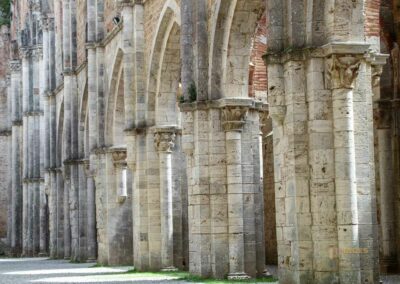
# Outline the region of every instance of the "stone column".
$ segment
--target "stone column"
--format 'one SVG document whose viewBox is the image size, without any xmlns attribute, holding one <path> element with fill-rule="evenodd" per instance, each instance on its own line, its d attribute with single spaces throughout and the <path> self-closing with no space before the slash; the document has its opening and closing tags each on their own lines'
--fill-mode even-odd
<svg viewBox="0 0 400 284">
<path fill-rule="evenodd" d="M 10 250 L 11 248 L 11 239 L 13 223 L 12 218 L 12 176 L 11 178 L 12 172 L 12 108 L 11 106 L 12 102 L 11 81 L 11 77 L 9 73 L 6 76 L 6 83 L 7 105 L 6 109 L 7 113 L 7 120 L 6 125 L 7 129 L 4 134 L 7 135 L 7 149 L 8 157 L 7 163 L 8 167 L 7 182 L 7 218 L 6 223 L 7 221 L 6 236 L 6 244 Z"/>
<path fill-rule="evenodd" d="M 88 261 L 96 261 L 97 255 L 97 242 L 96 219 L 95 190 L 95 186 L 94 177 L 96 173 L 94 169 L 89 160 L 87 160 L 85 165 L 85 169 L 87 186 L 87 255 Z"/>
<path fill-rule="evenodd" d="M 97 9 L 95 0 L 88 0 L 87 5 L 88 32 L 87 37 L 87 42 L 86 46 L 88 54 L 88 75 L 89 119 L 88 125 L 89 139 L 89 159 L 86 165 L 87 201 L 87 257 L 89 261 L 95 261 L 97 257 L 96 214 L 96 207 L 95 184 L 94 179 L 95 173 L 94 164 L 95 166 L 96 155 L 91 154 L 97 147 L 98 126 L 97 119 L 97 81 L 96 44 L 96 13 Z"/>
<path fill-rule="evenodd" d="M 64 258 L 65 248 L 64 249 L 65 239 L 65 232 L 64 234 L 65 226 L 64 224 L 65 222 L 64 194 L 64 184 L 63 173 L 60 167 L 55 169 L 56 175 L 56 185 L 57 197 L 56 201 L 57 217 L 57 229 L 56 227 L 57 235 L 57 258 L 60 259 Z"/>
<path fill-rule="evenodd" d="M 12 144 L 11 157 L 12 161 L 11 166 L 11 186 L 12 190 L 11 203 L 11 217 L 12 221 L 11 240 L 11 254 L 14 256 L 19 256 L 22 252 L 22 224 L 23 226 L 22 213 L 23 209 L 22 204 L 22 191 L 21 162 L 21 151 L 22 119 L 22 108 L 20 84 L 21 78 L 21 64 L 19 60 L 10 61 L 11 81 L 11 89 L 12 109 L 11 113 L 12 127 Z"/>
<path fill-rule="evenodd" d="M 28 178 L 30 177 L 30 169 L 29 165 L 30 159 L 28 155 L 30 147 L 29 146 L 30 137 L 29 136 L 29 126 L 30 118 L 28 115 L 30 108 L 29 99 L 30 101 L 30 89 L 29 84 L 25 83 L 30 81 L 30 67 L 29 69 L 30 62 L 31 52 L 28 48 L 24 48 L 20 50 L 22 61 L 22 92 L 23 128 L 23 173 L 23 218 L 23 256 L 31 256 L 31 247 L 29 225 L 29 219 L 30 212 L 29 208 L 30 190 L 30 186 L 28 182 Z"/>
<path fill-rule="evenodd" d="M 330 78 L 332 93 L 334 137 L 335 177 L 335 184 L 337 219 L 339 262 L 339 276 L 342 283 L 360 283 L 361 280 L 359 252 L 354 254 L 351 249 L 360 250 L 358 205 L 357 200 L 358 196 L 357 192 L 356 161 L 354 127 L 354 114 L 353 95 L 354 83 L 358 75 L 361 63 L 360 55 L 332 54 L 328 60 L 328 74 Z"/>
<path fill-rule="evenodd" d="M 244 204 L 242 173 L 241 132 L 245 123 L 246 116 L 248 109 L 244 107 L 227 107 L 222 110 L 222 119 L 226 137 L 227 181 L 228 208 L 229 228 L 229 270 L 228 279 L 248 279 L 249 277 L 245 272 L 244 223 Z"/>
<path fill-rule="evenodd" d="M 393 161 L 392 138 L 392 117 L 391 102 L 380 100 L 378 103 L 378 121 L 377 125 L 378 147 L 379 166 L 380 198 L 381 208 L 380 213 L 381 235 L 382 255 L 380 261 L 382 267 L 385 272 L 388 272 L 396 268 L 397 262 L 396 234 L 395 223 L 395 215 L 394 180 Z"/>
<path fill-rule="evenodd" d="M 175 271 L 174 262 L 174 257 L 173 238 L 174 234 L 173 217 L 173 206 L 172 161 L 172 151 L 174 147 L 175 137 L 176 136 L 174 128 L 162 128 L 156 129 L 154 140 L 156 149 L 159 154 L 160 184 L 161 227 L 161 266 L 163 271 Z"/>
<path fill-rule="evenodd" d="M 392 119 L 393 123 L 392 128 L 392 148 L 393 156 L 392 160 L 393 166 L 393 170 L 395 174 L 393 178 L 394 180 L 394 189 L 395 195 L 398 199 L 400 196 L 400 191 L 399 193 L 400 185 L 400 179 L 399 175 L 400 169 L 400 100 L 396 95 L 392 102 Z M 396 232 L 396 239 L 399 240 L 400 238 L 400 222 L 399 218 L 395 218 Z M 399 269 L 400 263 L 400 247 L 397 243 L 397 251 L 396 249 L 397 256 L 397 270 Z M 398 200 L 395 204 L 395 213 L 398 217 L 400 212 L 399 208 L 399 204 Z"/>
<path fill-rule="evenodd" d="M 70 175 L 69 170 L 70 170 L 69 166 L 64 164 L 64 166 L 62 174 L 62 179 L 57 181 L 61 184 L 61 180 L 63 181 L 63 213 L 64 219 L 63 225 L 63 230 L 64 248 L 64 259 L 70 259 L 71 255 L 71 237 L 70 214 L 69 194 L 70 188 Z"/>
</svg>

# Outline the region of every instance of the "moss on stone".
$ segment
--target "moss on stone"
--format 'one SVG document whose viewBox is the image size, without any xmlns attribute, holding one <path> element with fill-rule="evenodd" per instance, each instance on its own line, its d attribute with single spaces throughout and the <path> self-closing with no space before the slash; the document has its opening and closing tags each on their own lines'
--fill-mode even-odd
<svg viewBox="0 0 400 284">
<path fill-rule="evenodd" d="M 10 24 L 11 14 L 10 3 L 11 5 L 11 0 L 0 0 L 0 26 L 4 25 L 8 25 Z"/>
</svg>

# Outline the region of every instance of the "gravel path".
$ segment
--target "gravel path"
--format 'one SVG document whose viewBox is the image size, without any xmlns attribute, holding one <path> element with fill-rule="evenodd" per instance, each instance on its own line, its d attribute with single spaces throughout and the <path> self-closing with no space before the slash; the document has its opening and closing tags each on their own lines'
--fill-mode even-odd
<svg viewBox="0 0 400 284">
<path fill-rule="evenodd" d="M 0 284 L 5 284 L 18 283 L 16 284 L 33 283 L 41 284 L 48 283 L 116 283 L 120 284 L 129 283 L 185 283 L 181 281 L 166 280 L 164 276 L 141 277 L 137 275 L 127 274 L 123 273 L 133 268 L 131 267 L 93 267 L 93 263 L 72 264 L 64 260 L 50 260 L 46 258 L 34 258 L 14 259 L 0 258 Z"/>
<path fill-rule="evenodd" d="M 119 284 L 130 283 L 156 283 L 183 284 L 188 282 L 176 281 L 172 279 L 168 279 L 164 276 L 145 276 L 137 274 L 124 274 L 133 267 L 93 267 L 93 263 L 72 264 L 65 260 L 50 260 L 46 258 L 0 258 L 0 284 L 21 284 L 30 283 L 34 284 L 57 283 L 92 283 L 115 283 Z M 390 276 L 380 276 L 384 284 L 400 284 L 400 275 L 392 275 Z M 269 267 L 270 272 L 275 272 L 273 267 Z"/>
</svg>

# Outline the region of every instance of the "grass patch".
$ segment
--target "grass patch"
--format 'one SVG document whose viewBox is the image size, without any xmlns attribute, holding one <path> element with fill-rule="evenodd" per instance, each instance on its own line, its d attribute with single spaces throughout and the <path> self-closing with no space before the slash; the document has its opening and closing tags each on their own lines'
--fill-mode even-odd
<svg viewBox="0 0 400 284">
<path fill-rule="evenodd" d="M 95 264 L 89 268 L 96 268 L 105 267 L 109 267 L 109 265 L 98 263 Z"/>
<path fill-rule="evenodd" d="M 74 264 L 79 264 L 86 263 L 86 261 L 74 260 L 70 260 L 69 263 Z"/>
<path fill-rule="evenodd" d="M 265 277 L 253 279 L 243 280 L 233 280 L 221 279 L 203 278 L 198 276 L 192 275 L 190 273 L 182 271 L 170 272 L 143 272 L 133 269 L 126 272 L 126 274 L 134 275 L 138 277 L 150 277 L 148 278 L 155 277 L 170 277 L 176 280 L 197 283 L 207 283 L 211 284 L 216 283 L 214 284 L 221 283 L 267 283 L 276 282 L 277 279 L 270 277 Z"/>
</svg>

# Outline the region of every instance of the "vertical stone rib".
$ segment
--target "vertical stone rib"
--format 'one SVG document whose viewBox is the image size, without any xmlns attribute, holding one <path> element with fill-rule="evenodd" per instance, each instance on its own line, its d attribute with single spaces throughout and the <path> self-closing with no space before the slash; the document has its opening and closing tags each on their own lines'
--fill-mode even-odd
<svg viewBox="0 0 400 284">
<path fill-rule="evenodd" d="M 90 153 L 97 148 L 97 83 L 96 76 L 97 72 L 96 53 L 95 45 L 96 37 L 96 0 L 88 0 L 87 5 L 88 31 L 87 30 L 88 70 L 88 105 L 89 103 L 88 112 L 89 121 L 88 123 L 89 141 L 86 142 L 89 144 L 89 156 L 90 160 L 86 170 L 87 184 L 87 248 L 88 246 L 87 255 L 89 260 L 95 260 L 97 256 L 96 220 L 95 197 L 95 185 L 93 172 L 94 170 L 95 156 Z"/>
<path fill-rule="evenodd" d="M 200 101 L 204 101 L 208 99 L 208 63 L 209 59 L 208 54 L 208 30 L 207 26 L 208 22 L 208 9 L 207 11 L 208 4 L 206 0 L 196 0 L 195 3 L 196 11 L 195 9 L 196 23 L 196 43 L 195 48 L 197 49 L 196 64 L 196 72 L 197 100 Z"/>
<path fill-rule="evenodd" d="M 133 129 L 135 126 L 135 118 L 134 109 L 135 101 L 133 80 L 134 72 L 134 67 L 133 60 L 134 62 L 133 45 L 133 25 L 124 25 L 122 32 L 124 57 L 123 56 L 124 80 L 124 103 L 125 111 L 125 129 Z M 127 23 L 133 23 L 133 9 L 132 4 L 127 3 L 123 3 L 122 12 L 123 21 Z"/>
<path fill-rule="evenodd" d="M 136 127 L 143 127 L 146 123 L 146 112 L 147 108 L 146 101 L 146 94 L 145 59 L 145 46 L 144 23 L 144 8 L 143 4 L 137 1 L 134 6 L 133 11 L 133 41 L 134 49 L 133 47 L 134 56 L 133 67 L 134 87 L 135 87 L 133 95 L 136 96 L 136 100 L 132 106 L 132 108 L 129 113 L 124 114 L 128 117 L 134 114 L 135 116 L 135 120 L 134 122 Z"/>
<path fill-rule="evenodd" d="M 192 5 L 192 0 L 182 0 L 181 3 L 181 51 L 182 49 L 181 56 L 181 80 L 183 93 L 185 101 L 189 101 L 189 88 L 193 82 L 192 66 L 193 62 L 193 40 L 192 35 L 193 31 L 192 14 L 193 5 Z"/>
</svg>

